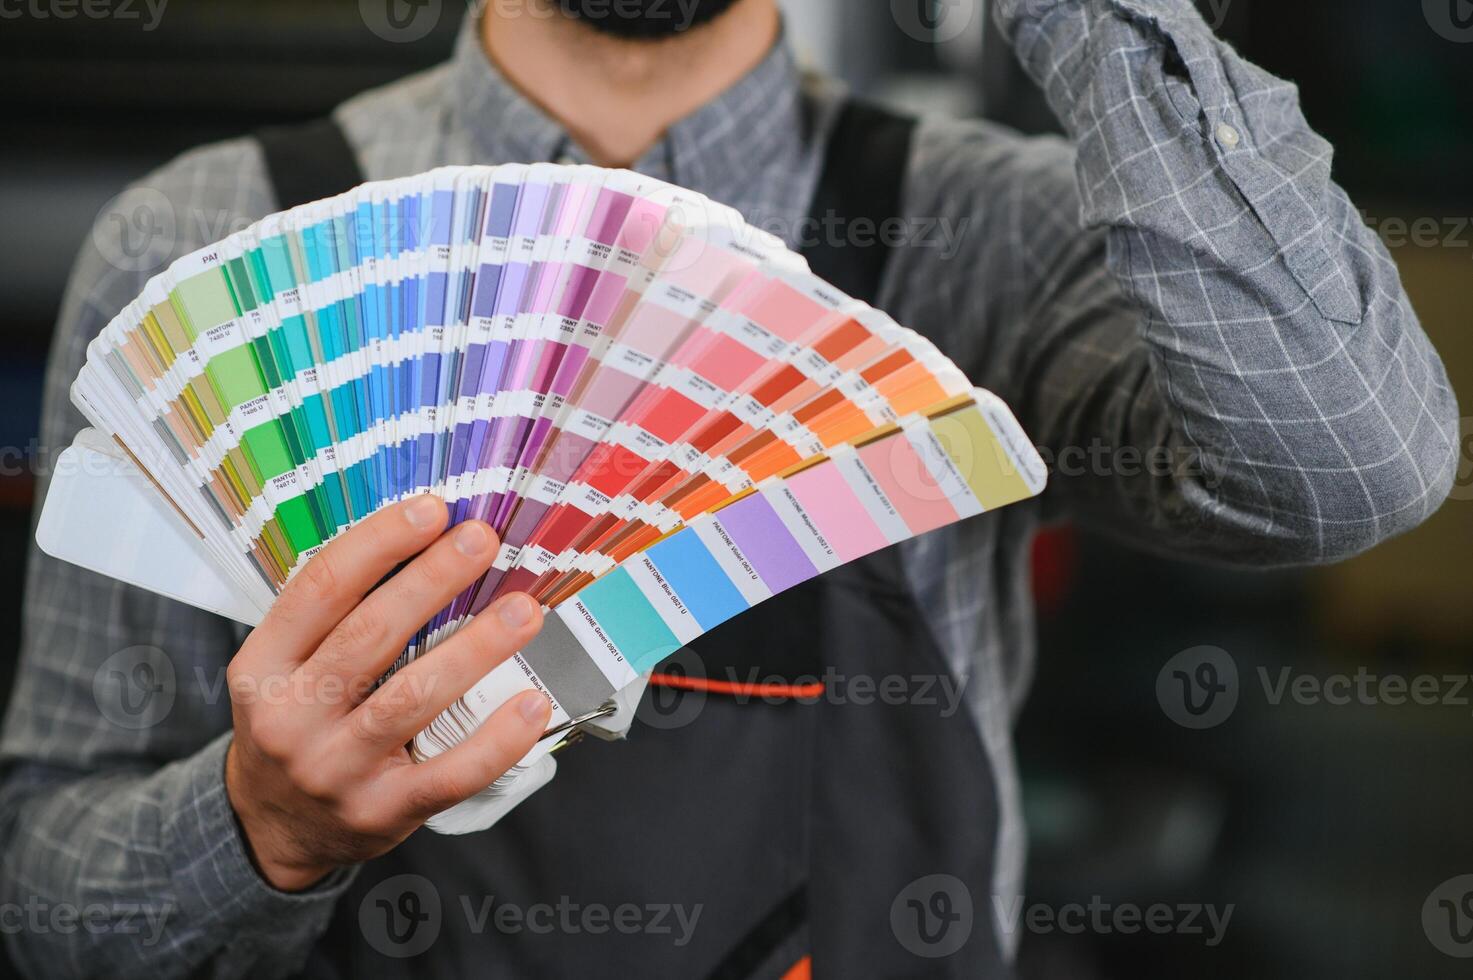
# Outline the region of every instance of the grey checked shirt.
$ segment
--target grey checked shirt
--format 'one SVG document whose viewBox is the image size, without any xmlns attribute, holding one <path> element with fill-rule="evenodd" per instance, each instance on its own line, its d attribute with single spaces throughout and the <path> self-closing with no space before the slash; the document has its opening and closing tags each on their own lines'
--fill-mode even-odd
<svg viewBox="0 0 1473 980">
<path fill-rule="evenodd" d="M 1044 498 L 922 538 L 904 554 L 911 583 L 966 690 L 1001 790 L 996 892 L 1004 900 L 1018 889 L 1025 849 L 1009 730 L 1028 684 L 1033 645 L 1026 548 L 1038 523 L 1058 514 L 1158 550 L 1258 566 L 1329 561 L 1356 553 L 1421 522 L 1443 501 L 1455 473 L 1458 410 L 1440 361 L 1421 330 L 1389 256 L 1330 177 L 1331 148 L 1302 119 L 1294 87 L 1245 62 L 1214 36 L 1186 0 L 1001 0 L 997 22 L 1067 128 L 1068 139 L 1029 139 L 985 122 L 926 121 L 919 130 L 903 205 L 912 238 L 891 263 L 878 305 L 936 340 L 976 382 L 1005 398 L 1055 470 Z M 279 974 L 298 967 L 322 931 L 351 869 L 295 896 L 271 889 L 252 869 L 222 783 L 231 712 L 222 674 L 242 635 L 227 622 L 32 552 L 22 662 L 4 730 L 0 902 L 80 911 L 78 927 L 7 934 L 12 956 L 37 975 Z M 149 207 L 159 233 L 142 248 L 104 220 L 82 248 L 61 313 L 46 389 L 43 444 L 58 451 L 83 423 L 66 396 L 89 339 L 170 259 L 222 237 L 276 207 L 255 143 L 244 138 L 189 152 L 144 180 L 117 208 Z M 838 95 L 830 84 L 804 79 L 782 45 L 743 81 L 673 128 L 636 168 L 722 200 L 798 245 Z M 337 111 L 371 179 L 408 175 L 442 164 L 585 159 L 558 125 L 517 94 L 484 58 L 472 23 L 449 64 L 350 101 Z M 154 692 L 151 705 L 128 700 L 137 683 Z"/>
</svg>

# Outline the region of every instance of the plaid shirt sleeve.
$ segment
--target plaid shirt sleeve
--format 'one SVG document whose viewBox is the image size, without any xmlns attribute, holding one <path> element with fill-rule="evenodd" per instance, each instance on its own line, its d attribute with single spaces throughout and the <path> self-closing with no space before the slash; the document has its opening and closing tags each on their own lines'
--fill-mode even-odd
<svg viewBox="0 0 1473 980">
<path fill-rule="evenodd" d="M 1330 177 L 1331 149 L 1303 119 L 1294 87 L 1247 63 L 1214 36 L 1188 0 L 993 0 L 997 23 L 1065 126 L 1067 138 L 1028 138 L 987 122 L 926 119 L 917 130 L 902 207 L 918 237 L 892 256 L 880 300 L 899 320 L 935 338 L 972 379 L 1007 400 L 1051 467 L 1050 484 L 1041 501 L 933 532 L 903 546 L 907 576 L 954 672 L 963 680 L 996 780 L 1001 812 L 994 894 L 1021 895 L 1025 832 L 1010 730 L 1033 671 L 1027 549 L 1039 517 L 1061 516 L 1161 554 L 1262 566 L 1324 562 L 1353 554 L 1424 520 L 1446 497 L 1456 472 L 1458 408 L 1441 363 L 1420 327 L 1389 255 Z"/>
<path fill-rule="evenodd" d="M 974 368 L 989 379 L 1005 363 L 1009 376 L 998 380 L 1055 466 L 1054 500 L 1077 518 L 1148 546 L 1255 564 L 1322 562 L 1352 555 L 1423 521 L 1446 497 L 1456 472 L 1458 407 L 1440 360 L 1422 331 L 1388 253 L 1330 177 L 1332 149 L 1304 121 L 1295 87 L 1248 63 L 1214 35 L 1188 0 L 999 0 L 996 21 L 1066 127 L 1069 141 L 1024 141 L 997 161 L 1001 174 L 970 182 L 985 195 L 976 210 L 1002 210 L 1009 224 L 973 255 L 974 283 L 955 285 L 954 323 L 969 323 L 985 303 L 1010 302 L 1002 318 L 1022 340 L 1005 360 Z"/>
<path fill-rule="evenodd" d="M 224 669 L 244 632 L 224 620 L 32 551 L 27 580 L 22 657 L 0 747 L 5 780 L 0 791 L 0 901 L 28 916 L 22 930 L 5 929 L 10 956 L 30 976 L 278 975 L 299 968 L 351 874 L 341 872 L 307 893 L 289 894 L 272 889 L 252 867 L 223 783 L 223 763 L 232 719 Z M 189 154 L 131 188 L 105 212 L 78 258 L 63 305 L 45 386 L 42 444 L 59 452 L 84 423 L 67 398 L 89 341 L 167 262 L 265 213 L 272 205 L 254 145 L 238 141 Z"/>
</svg>

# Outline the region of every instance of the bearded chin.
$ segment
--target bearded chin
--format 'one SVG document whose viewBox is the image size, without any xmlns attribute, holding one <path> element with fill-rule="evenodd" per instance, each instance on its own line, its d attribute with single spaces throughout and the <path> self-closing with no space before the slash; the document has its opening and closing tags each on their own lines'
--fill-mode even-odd
<svg viewBox="0 0 1473 980">
<path fill-rule="evenodd" d="M 733 6 L 739 0 L 556 0 L 557 5 L 565 15 L 607 35 L 632 40 L 658 40 L 672 37 L 711 21 Z"/>
</svg>

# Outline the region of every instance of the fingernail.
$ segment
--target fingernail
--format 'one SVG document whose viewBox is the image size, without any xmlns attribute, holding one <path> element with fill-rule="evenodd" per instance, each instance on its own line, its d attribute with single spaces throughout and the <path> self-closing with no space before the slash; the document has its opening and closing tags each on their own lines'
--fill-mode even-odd
<svg viewBox="0 0 1473 980">
<path fill-rule="evenodd" d="M 490 544 L 490 536 L 485 526 L 478 522 L 471 522 L 462 525 L 454 532 L 453 543 L 455 548 L 464 555 L 468 557 L 478 557 L 484 554 Z"/>
<path fill-rule="evenodd" d="M 425 529 L 437 523 L 442 513 L 442 506 L 438 498 L 427 494 L 419 494 L 404 507 L 405 518 L 412 526 L 418 529 Z"/>
<path fill-rule="evenodd" d="M 540 725 L 550 712 L 550 704 L 545 696 L 538 692 L 531 692 L 522 695 L 518 703 L 518 710 L 525 723 Z"/>
<path fill-rule="evenodd" d="M 527 625 L 532 619 L 536 610 L 536 604 L 530 597 L 524 594 L 515 594 L 504 598 L 498 603 L 497 614 L 502 623 L 509 628 L 517 629 Z"/>
</svg>

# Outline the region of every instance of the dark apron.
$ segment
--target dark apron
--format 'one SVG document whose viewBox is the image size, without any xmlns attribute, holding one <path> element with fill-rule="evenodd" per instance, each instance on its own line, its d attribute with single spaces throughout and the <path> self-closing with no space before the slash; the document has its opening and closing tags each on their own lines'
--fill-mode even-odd
<svg viewBox="0 0 1473 980">
<path fill-rule="evenodd" d="M 308 975 L 345 977 L 732 978 L 816 975 L 835 978 L 1009 976 L 993 927 L 992 879 L 999 813 L 992 769 L 968 710 L 947 714 L 938 682 L 949 670 L 891 549 L 825 574 L 759 605 L 677 653 L 663 671 L 738 683 L 826 681 L 826 693 L 816 700 L 764 699 L 651 686 L 626 742 L 583 741 L 560 755 L 558 777 L 488 831 L 456 838 L 421 830 L 394 851 L 364 866 L 306 966 Z M 837 122 L 812 214 L 875 220 L 897 214 L 913 125 L 852 102 Z M 282 206 L 326 196 L 358 183 L 352 153 L 334 126 L 315 125 L 318 148 L 304 154 L 302 130 L 261 134 L 269 167 L 291 186 Z M 806 251 L 814 272 L 855 297 L 873 300 L 884 268 L 885 250 L 827 243 Z"/>
</svg>

